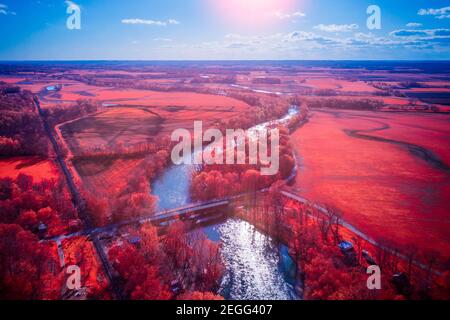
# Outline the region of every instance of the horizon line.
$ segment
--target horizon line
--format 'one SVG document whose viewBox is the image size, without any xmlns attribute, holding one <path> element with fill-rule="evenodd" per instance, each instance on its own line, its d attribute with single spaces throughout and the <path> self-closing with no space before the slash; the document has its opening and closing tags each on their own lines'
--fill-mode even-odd
<svg viewBox="0 0 450 320">
<path fill-rule="evenodd" d="M 450 62 L 450 59 L 147 59 L 77 59 L 8 59 L 4 60 L 0 60 L 0 63 L 23 62 L 286 62 L 357 62 Z"/>
</svg>

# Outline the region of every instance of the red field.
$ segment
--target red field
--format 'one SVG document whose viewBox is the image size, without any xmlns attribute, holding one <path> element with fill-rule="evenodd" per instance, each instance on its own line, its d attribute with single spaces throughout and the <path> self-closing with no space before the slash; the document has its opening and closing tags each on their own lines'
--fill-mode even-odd
<svg viewBox="0 0 450 320">
<path fill-rule="evenodd" d="M 392 129 L 359 134 L 390 136 L 390 139 L 415 143 L 434 150 L 444 159 L 448 159 L 448 129 L 441 128 L 448 120 L 448 116 L 434 115 L 427 117 L 356 111 L 314 111 L 311 121 L 292 135 L 293 143 L 302 160 L 302 166 L 295 187 L 301 194 L 311 200 L 327 204 L 337 208 L 343 212 L 345 220 L 376 240 L 386 240 L 402 246 L 413 244 L 424 250 L 437 250 L 446 258 L 450 258 L 450 205 L 448 201 L 450 197 L 450 186 L 449 173 L 413 155 L 403 146 L 391 143 L 361 139 L 349 136 L 343 130 L 364 130 L 377 129 L 388 123 Z M 425 132 L 434 135 L 432 140 L 423 139 Z M 412 126 L 412 130 L 406 130 L 400 126 Z M 420 131 L 413 126 L 420 126 Z"/>
<path fill-rule="evenodd" d="M 305 84 L 315 89 L 334 89 L 339 91 L 352 92 L 375 92 L 380 90 L 371 86 L 364 82 L 360 81 L 354 81 L 338 80 L 331 78 L 316 78 L 314 79 L 308 79 Z"/>
<path fill-rule="evenodd" d="M 4 159 L 0 160 L 0 178 L 10 177 L 14 179 L 21 173 L 33 176 L 35 182 L 39 182 L 45 179 L 58 179 L 58 173 L 57 169 L 52 161 L 44 159 L 37 157 L 17 157 L 13 158 Z"/>
<path fill-rule="evenodd" d="M 87 85 L 80 83 L 75 82 L 71 83 L 66 83 L 60 91 L 51 94 L 46 97 L 45 102 L 49 104 L 66 103 L 72 103 L 82 99 L 91 99 L 111 104 L 149 106 L 155 107 L 168 106 L 174 106 L 183 107 L 187 106 L 196 108 L 203 107 L 233 107 L 239 109 L 248 107 L 248 105 L 241 101 L 229 97 L 191 92 L 162 92 L 147 90 L 125 89 L 113 89 L 104 87 Z M 34 91 L 44 88 L 44 85 L 36 87 L 29 88 Z"/>
</svg>

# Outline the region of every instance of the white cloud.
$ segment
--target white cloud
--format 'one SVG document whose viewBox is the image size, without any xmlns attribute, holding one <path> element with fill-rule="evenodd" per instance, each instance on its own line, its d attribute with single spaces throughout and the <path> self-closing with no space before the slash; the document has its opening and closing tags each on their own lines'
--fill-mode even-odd
<svg viewBox="0 0 450 320">
<path fill-rule="evenodd" d="M 230 57 L 246 59 L 258 57 L 262 59 L 267 58 L 268 53 L 281 59 L 288 57 L 293 59 L 304 58 L 315 59 L 325 52 L 330 56 L 337 56 L 343 58 L 348 58 L 363 52 L 369 55 L 381 52 L 392 58 L 392 50 L 401 50 L 395 52 L 410 52 L 412 51 L 426 53 L 437 51 L 450 54 L 450 29 L 432 29 L 433 31 L 422 33 L 415 36 L 407 36 L 407 33 L 393 33 L 387 36 L 378 36 L 372 33 L 355 32 L 348 35 L 331 33 L 329 37 L 317 33 L 299 30 L 286 33 L 251 35 L 229 34 L 222 39 L 214 41 L 197 43 L 183 43 L 177 42 L 163 43 L 157 48 L 163 50 L 170 50 L 175 54 L 180 51 L 198 54 L 200 51 L 204 58 L 223 58 Z M 423 32 L 423 30 L 408 30 L 416 32 Z"/>
<path fill-rule="evenodd" d="M 404 30 L 406 29 L 397 30 L 390 32 L 390 35 L 395 37 L 404 38 L 426 39 L 430 40 L 435 39 L 449 39 L 450 37 L 450 29 L 446 29 L 440 28 L 442 29 L 428 29 L 420 30 L 416 29 L 412 30 Z"/>
<path fill-rule="evenodd" d="M 169 19 L 168 22 L 170 24 L 175 24 L 176 25 L 180 24 L 180 22 L 174 19 Z"/>
<path fill-rule="evenodd" d="M 450 7 L 442 7 L 444 8 L 435 9 L 431 8 L 427 9 L 421 9 L 418 11 L 418 15 L 424 16 L 428 15 L 435 16 L 435 18 L 440 19 L 450 18 Z"/>
<path fill-rule="evenodd" d="M 15 17 L 16 13 L 15 12 L 9 11 L 8 10 L 8 6 L 4 4 L 1 4 L 0 2 L 0 15 L 14 15 Z"/>
<path fill-rule="evenodd" d="M 314 29 L 315 29 L 326 32 L 350 32 L 359 29 L 359 26 L 356 24 L 345 24 L 339 25 L 335 24 L 323 25 L 325 24 L 320 24 L 314 27 Z"/>
<path fill-rule="evenodd" d="M 408 23 L 407 22 L 406 27 L 414 28 L 415 27 L 420 27 L 423 25 L 420 23 L 410 22 L 412 23 Z"/>
<path fill-rule="evenodd" d="M 280 11 L 278 11 L 273 14 L 278 18 L 283 20 L 286 19 L 292 19 L 301 18 L 306 16 L 306 14 L 300 11 L 298 11 L 290 13 L 284 13 Z"/>
<path fill-rule="evenodd" d="M 169 38 L 154 38 L 153 41 L 166 42 L 170 42 L 173 40 Z"/>
<path fill-rule="evenodd" d="M 180 24 L 180 22 L 174 19 L 170 19 L 166 21 L 155 20 L 147 19 L 143 19 L 135 18 L 133 19 L 123 19 L 120 21 L 124 24 L 135 24 L 152 25 L 163 26 L 172 25 L 176 25 Z"/>
</svg>

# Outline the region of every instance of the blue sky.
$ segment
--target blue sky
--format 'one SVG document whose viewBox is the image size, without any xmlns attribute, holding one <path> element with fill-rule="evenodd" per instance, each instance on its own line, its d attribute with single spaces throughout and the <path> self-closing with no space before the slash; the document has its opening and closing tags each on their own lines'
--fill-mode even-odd
<svg viewBox="0 0 450 320">
<path fill-rule="evenodd" d="M 164 60 L 249 59 L 407 59 L 415 60 L 450 59 L 450 1 L 388 0 L 226 0 L 77 0 L 71 1 L 57 0 L 0 0 L 0 60 Z M 373 3 L 381 8 L 381 30 L 371 30 L 367 28 L 367 7 Z M 71 5 L 79 6 L 81 13 L 81 30 L 70 30 L 66 27 L 67 9 Z"/>
</svg>

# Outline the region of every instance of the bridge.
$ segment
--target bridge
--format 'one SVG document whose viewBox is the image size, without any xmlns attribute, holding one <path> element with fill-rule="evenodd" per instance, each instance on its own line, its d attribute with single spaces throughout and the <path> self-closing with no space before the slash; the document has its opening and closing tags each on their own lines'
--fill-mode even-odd
<svg viewBox="0 0 450 320">
<path fill-rule="evenodd" d="M 201 222 L 208 220 L 208 216 L 211 216 L 211 219 L 217 216 L 217 211 L 222 209 L 221 215 L 224 215 L 224 212 L 230 203 L 232 197 L 224 199 L 197 203 L 163 211 L 158 212 L 111 224 L 101 227 L 83 229 L 83 230 L 65 235 L 62 235 L 51 238 L 44 239 L 44 241 L 54 241 L 59 242 L 65 239 L 81 236 L 88 236 L 112 231 L 124 226 L 147 223 L 151 223 L 156 226 L 163 226 L 172 221 L 179 220 L 187 221 L 188 220 Z"/>
</svg>

